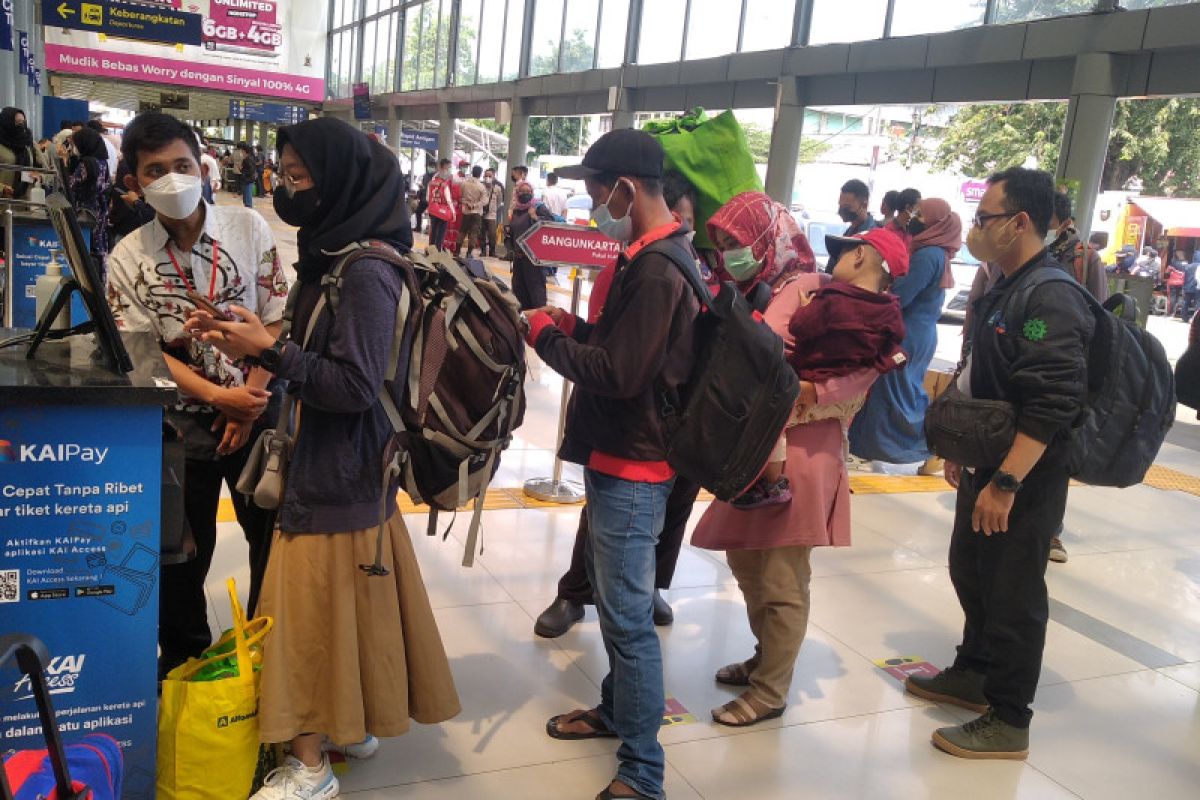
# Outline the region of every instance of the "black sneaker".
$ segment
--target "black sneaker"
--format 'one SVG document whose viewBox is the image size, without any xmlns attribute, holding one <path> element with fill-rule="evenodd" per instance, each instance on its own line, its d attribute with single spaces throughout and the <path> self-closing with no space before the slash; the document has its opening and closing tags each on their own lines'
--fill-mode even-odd
<svg viewBox="0 0 1200 800">
<path fill-rule="evenodd" d="M 955 705 L 982 714 L 988 711 L 989 705 L 983 691 L 985 677 L 981 674 L 963 669 L 949 667 L 933 677 L 917 676 L 909 676 L 905 682 L 906 691 L 920 698 Z"/>
<path fill-rule="evenodd" d="M 731 505 L 738 510 L 751 510 L 773 505 L 785 504 L 791 502 L 792 494 L 788 478 L 784 476 L 774 483 L 767 482 L 765 478 L 761 478 L 743 494 L 731 501 Z"/>
<path fill-rule="evenodd" d="M 574 624 L 583 619 L 584 615 L 584 606 L 562 598 L 557 598 L 537 619 L 534 630 L 537 635 L 546 638 L 557 638 L 568 632 Z"/>
<path fill-rule="evenodd" d="M 659 590 L 655 589 L 653 596 L 653 621 L 656 626 L 668 626 L 673 624 L 674 618 L 673 610 L 667 601 L 662 596 Z"/>
</svg>

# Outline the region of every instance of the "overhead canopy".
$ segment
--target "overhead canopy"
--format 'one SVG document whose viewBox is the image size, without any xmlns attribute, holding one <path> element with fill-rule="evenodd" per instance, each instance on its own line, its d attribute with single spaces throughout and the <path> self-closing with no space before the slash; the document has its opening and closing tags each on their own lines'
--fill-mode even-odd
<svg viewBox="0 0 1200 800">
<path fill-rule="evenodd" d="M 1162 226 L 1167 237 L 1200 237 L 1200 200 L 1152 197 L 1134 197 L 1131 201 Z"/>
</svg>

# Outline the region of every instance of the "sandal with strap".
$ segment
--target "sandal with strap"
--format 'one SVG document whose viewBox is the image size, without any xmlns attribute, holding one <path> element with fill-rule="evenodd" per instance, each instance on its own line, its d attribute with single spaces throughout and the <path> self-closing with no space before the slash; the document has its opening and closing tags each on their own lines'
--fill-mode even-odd
<svg viewBox="0 0 1200 800">
<path fill-rule="evenodd" d="M 574 711 L 553 717 L 546 724 L 547 735 L 558 740 L 579 740 L 597 738 L 614 738 L 618 735 L 613 731 L 607 728 L 596 709 Z M 585 722 L 592 730 L 586 733 L 570 733 L 564 731 L 558 726 L 562 723 L 570 723 L 579 721 Z"/>
<path fill-rule="evenodd" d="M 737 662 L 723 667 L 718 670 L 715 675 L 716 682 L 721 684 L 744 687 L 750 685 L 750 673 L 751 671 L 746 662 Z"/>
<path fill-rule="evenodd" d="M 614 794 L 612 783 L 606 789 L 596 796 L 595 800 L 654 800 L 649 796 L 641 793 L 636 790 L 629 787 L 633 794 Z"/>
<path fill-rule="evenodd" d="M 729 727 L 745 727 L 782 716 L 787 706 L 772 708 L 767 706 L 756 698 L 749 692 L 745 692 L 731 701 L 719 707 L 712 710 L 713 721 Z"/>
</svg>

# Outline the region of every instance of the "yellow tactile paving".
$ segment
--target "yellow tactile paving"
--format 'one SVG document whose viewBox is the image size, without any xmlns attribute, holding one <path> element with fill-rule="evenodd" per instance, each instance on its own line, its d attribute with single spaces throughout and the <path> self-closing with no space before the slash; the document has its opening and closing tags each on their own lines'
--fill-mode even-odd
<svg viewBox="0 0 1200 800">
<path fill-rule="evenodd" d="M 852 492 L 859 495 L 878 494 L 922 493 L 951 491 L 941 476 L 892 476 L 872 474 L 856 474 L 849 477 Z M 528 496 L 519 488 L 494 488 L 489 490 L 485 499 L 484 509 L 488 511 L 545 508 L 562 508 L 567 506 L 536 500 Z M 1144 481 L 1146 485 L 1163 490 L 1185 492 L 1200 497 L 1200 478 L 1167 467 L 1153 466 Z M 231 500 L 227 498 L 221 500 L 218 516 L 218 522 L 231 522 L 236 520 Z M 423 513 L 426 507 L 416 505 L 402 491 L 398 497 L 401 513 Z M 713 495 L 702 491 L 698 501 L 713 501 Z"/>
</svg>

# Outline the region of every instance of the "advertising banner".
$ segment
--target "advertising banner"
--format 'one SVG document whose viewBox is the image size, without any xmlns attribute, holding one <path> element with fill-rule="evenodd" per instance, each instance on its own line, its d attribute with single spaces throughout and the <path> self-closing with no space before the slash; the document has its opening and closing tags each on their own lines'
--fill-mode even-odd
<svg viewBox="0 0 1200 800">
<path fill-rule="evenodd" d="M 0 49 L 9 51 L 13 51 L 13 43 L 12 39 L 13 27 L 13 4 L 14 0 L 0 0 Z"/>
<path fill-rule="evenodd" d="M 372 118 L 371 106 L 368 83 L 356 83 L 352 85 L 354 114 L 356 120 L 368 120 Z"/>
<path fill-rule="evenodd" d="M 317 103 L 324 100 L 325 27 L 329 6 L 322 0 L 165 0 L 149 5 L 144 2 L 135 6 L 145 18 L 153 19 L 155 14 L 195 18 L 199 23 L 199 43 L 146 41 L 130 34 L 66 28 L 46 23 L 46 68 L 53 71 L 281 98 Z M 125 6 L 113 0 L 107 0 L 106 7 Z M 89 2 L 79 2 L 81 11 Z"/>
<path fill-rule="evenodd" d="M 14 220 L 12 267 L 14 289 L 12 301 L 14 327 L 33 329 L 37 324 L 35 290 L 37 278 L 45 274 L 45 268 L 51 257 L 51 249 L 62 249 L 55 227 L 47 220 L 35 221 L 17 216 Z M 77 292 L 72 299 L 71 313 L 73 322 L 77 324 L 89 319 L 84 305 Z M 83 227 L 84 240 L 90 245 L 91 231 L 90 227 Z M 59 262 L 65 266 L 65 257 L 60 253 Z"/>
<path fill-rule="evenodd" d="M 28 33 L 23 31 L 17 31 L 18 45 L 18 67 L 20 74 L 27 74 L 30 55 L 30 42 Z"/>
<path fill-rule="evenodd" d="M 161 410 L 153 407 L 7 407 L 0 409 L 0 610 L 5 630 L 31 634 L 44 641 L 52 657 L 45 672 L 64 739 L 69 745 L 89 733 L 108 733 L 122 745 L 125 769 L 125 800 L 150 800 L 154 795 L 156 736 L 156 681 L 161 459 Z M 5 749 L 43 749 L 41 726 L 28 681 L 11 665 L 0 671 L 0 737 Z"/>
</svg>

